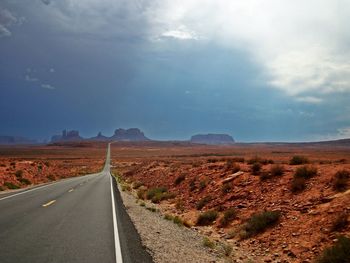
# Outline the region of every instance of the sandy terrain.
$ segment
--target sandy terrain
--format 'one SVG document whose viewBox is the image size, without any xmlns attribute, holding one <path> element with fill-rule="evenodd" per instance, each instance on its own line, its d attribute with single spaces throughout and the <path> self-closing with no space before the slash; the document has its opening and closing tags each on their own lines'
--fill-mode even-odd
<svg viewBox="0 0 350 263">
<path fill-rule="evenodd" d="M 119 173 L 124 181 L 125 189 L 137 193 L 142 188 L 144 192 L 155 187 L 165 187 L 170 194 L 167 200 L 156 200 L 157 208 L 165 215 L 177 216 L 200 233 L 208 235 L 212 240 L 228 242 L 253 256 L 256 262 L 311 262 L 327 247 L 333 244 L 339 235 L 349 235 L 350 227 L 346 224 L 335 230 L 335 221 L 345 213 L 346 218 L 349 211 L 350 192 L 346 183 L 344 188 L 336 190 L 334 186 L 336 172 L 344 169 L 350 171 L 350 149 L 345 147 L 304 145 L 239 145 L 228 147 L 200 146 L 167 143 L 159 144 L 150 143 L 141 145 L 134 144 L 130 145 L 114 144 L 112 150 L 112 157 L 115 173 Z M 243 230 L 252 215 L 264 211 L 277 211 L 281 215 L 277 223 L 252 236 L 246 236 Z M 290 159 L 295 155 L 307 157 L 307 168 L 316 167 L 317 173 L 304 180 L 304 189 L 292 191 L 292 184 L 296 170 L 305 164 L 289 165 Z M 210 209 L 218 212 L 218 218 L 206 226 L 196 226 L 198 215 Z M 233 207 L 236 214 L 224 227 L 220 223 L 225 211 Z M 270 169 L 277 164 L 283 167 L 283 175 L 271 176 Z M 261 162 L 261 170 L 254 175 L 251 168 L 253 162 Z M 140 195 L 147 200 L 147 194 Z M 236 260 L 235 255 L 231 255 L 232 260 Z"/>
<path fill-rule="evenodd" d="M 69 177 L 83 175 L 100 171 L 103 166 L 106 152 L 106 144 L 95 144 L 85 143 L 83 144 L 73 144 L 42 146 L 21 146 L 13 147 L 0 146 L 0 190 L 23 188 L 35 184 L 43 183 Z"/>
</svg>

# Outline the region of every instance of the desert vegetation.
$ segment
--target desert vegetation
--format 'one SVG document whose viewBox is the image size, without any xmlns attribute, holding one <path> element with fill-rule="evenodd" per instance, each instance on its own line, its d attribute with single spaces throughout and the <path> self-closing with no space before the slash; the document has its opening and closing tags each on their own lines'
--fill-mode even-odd
<svg viewBox="0 0 350 263">
<path fill-rule="evenodd" d="M 105 144 L 92 144 L 82 149 L 78 147 L 64 146 L 26 146 L 16 147 L 0 146 L 0 187 L 4 190 L 10 190 L 27 187 L 28 186 L 53 181 L 64 178 L 88 174 L 97 172 L 101 170 L 103 166 L 105 155 Z"/>
<path fill-rule="evenodd" d="M 349 227 L 346 208 L 350 197 L 347 193 L 348 176 L 346 172 L 350 169 L 350 152 L 328 149 L 326 155 L 322 148 L 297 148 L 261 146 L 257 147 L 239 146 L 218 149 L 216 154 L 213 149 L 204 149 L 200 146 L 192 148 L 181 148 L 167 149 L 163 156 L 161 148 L 151 150 L 154 156 L 142 157 L 142 162 L 134 156 L 126 158 L 121 156 L 116 165 L 122 176 L 134 182 L 141 182 L 142 186 L 132 190 L 140 198 L 152 203 L 146 196 L 147 191 L 154 188 L 166 188 L 167 192 L 175 194 L 175 198 L 159 200 L 159 212 L 171 215 L 169 220 L 173 221 L 176 216 L 201 233 L 208 236 L 209 241 L 214 242 L 217 250 L 221 241 L 238 242 L 240 249 L 249 251 L 266 260 L 289 262 L 315 261 L 326 247 L 331 247 L 338 235 L 347 235 Z M 140 148 L 140 156 L 147 152 Z M 260 168 L 253 171 L 253 165 Z"/>
<path fill-rule="evenodd" d="M 240 237 L 243 238 L 248 238 L 258 234 L 264 231 L 268 228 L 274 226 L 278 221 L 280 217 L 281 213 L 278 211 L 265 211 L 260 213 L 252 215 L 243 227 L 242 230 Z"/>
</svg>

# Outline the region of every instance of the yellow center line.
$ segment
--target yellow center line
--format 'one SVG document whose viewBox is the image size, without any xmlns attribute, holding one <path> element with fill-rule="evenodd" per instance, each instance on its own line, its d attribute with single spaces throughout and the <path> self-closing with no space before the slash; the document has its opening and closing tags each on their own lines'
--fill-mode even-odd
<svg viewBox="0 0 350 263">
<path fill-rule="evenodd" d="M 56 200 L 53 200 L 47 203 L 42 205 L 44 207 L 46 207 L 56 202 Z"/>
<path fill-rule="evenodd" d="M 75 190 L 74 189 L 71 189 L 67 192 L 71 192 Z"/>
</svg>

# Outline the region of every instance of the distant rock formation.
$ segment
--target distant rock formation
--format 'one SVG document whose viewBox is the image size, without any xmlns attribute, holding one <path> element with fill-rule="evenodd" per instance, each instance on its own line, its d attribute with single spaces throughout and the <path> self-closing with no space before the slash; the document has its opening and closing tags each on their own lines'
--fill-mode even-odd
<svg viewBox="0 0 350 263">
<path fill-rule="evenodd" d="M 116 130 L 115 131 L 114 135 L 110 138 L 111 140 L 122 141 L 147 141 L 151 140 L 147 138 L 141 130 L 137 128 L 123 129 L 120 128 Z"/>
<path fill-rule="evenodd" d="M 79 135 L 79 131 L 73 130 L 70 131 L 64 130 L 62 131 L 62 135 L 56 135 L 52 136 L 51 141 L 52 142 L 65 142 L 80 141 L 84 139 Z"/>
<path fill-rule="evenodd" d="M 0 136 L 0 144 L 3 145 L 8 145 L 25 144 L 34 144 L 39 143 L 35 140 L 29 139 L 24 137 L 14 136 Z"/>
<path fill-rule="evenodd" d="M 110 140 L 110 138 L 106 136 L 102 135 L 102 134 L 100 131 L 97 135 L 97 136 L 89 138 L 88 140 L 91 141 L 106 141 Z"/>
<path fill-rule="evenodd" d="M 190 140 L 191 143 L 205 144 L 214 145 L 225 145 L 232 144 L 235 142 L 233 138 L 229 135 L 225 134 L 199 134 L 192 136 Z"/>
</svg>

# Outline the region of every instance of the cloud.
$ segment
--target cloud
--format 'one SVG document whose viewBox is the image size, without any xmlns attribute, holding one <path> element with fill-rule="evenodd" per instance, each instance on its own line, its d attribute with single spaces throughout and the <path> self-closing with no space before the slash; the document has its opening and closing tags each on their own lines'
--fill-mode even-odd
<svg viewBox="0 0 350 263">
<path fill-rule="evenodd" d="M 338 138 L 342 139 L 346 138 L 350 138 L 350 127 L 346 127 L 338 129 Z"/>
<path fill-rule="evenodd" d="M 194 40 L 198 39 L 198 37 L 195 32 L 190 30 L 184 26 L 181 26 L 174 30 L 169 30 L 162 33 L 161 36 L 164 37 L 177 39 L 184 40 L 190 40 L 190 39 Z"/>
<path fill-rule="evenodd" d="M 46 5 L 49 5 L 51 2 L 51 0 L 42 0 L 40 1 Z"/>
<path fill-rule="evenodd" d="M 34 77 L 29 76 L 31 75 L 26 75 L 25 78 L 25 80 L 29 82 L 33 82 L 38 81 L 38 79 Z"/>
<path fill-rule="evenodd" d="M 17 17 L 7 9 L 0 7 L 0 37 L 7 37 L 12 35 L 11 30 L 10 32 L 10 27 L 14 25 L 21 25 L 25 20 L 25 18 L 23 17 Z"/>
<path fill-rule="evenodd" d="M 297 97 L 296 100 L 300 102 L 304 102 L 308 103 L 317 104 L 321 103 L 323 100 L 319 98 L 310 96 L 306 96 L 304 97 Z"/>
<path fill-rule="evenodd" d="M 272 88 L 281 90 L 297 100 L 309 103 L 318 103 L 330 94 L 350 92 L 350 52 L 348 46 L 350 39 L 350 32 L 347 25 L 350 14 L 350 2 L 346 0 L 312 0 L 304 1 L 274 0 L 249 0 L 245 1 L 237 0 L 131 0 L 87 0 L 83 1 L 69 0 L 56 1 L 42 0 L 44 4 L 49 4 L 49 8 L 43 6 L 40 11 L 48 21 L 71 33 L 86 34 L 89 40 L 93 37 L 100 40 L 124 39 L 132 43 L 157 39 L 195 40 L 212 43 L 225 48 L 232 48 L 250 56 L 249 60 L 258 65 L 265 80 L 265 84 Z M 10 32 L 0 28 L 1 35 L 8 35 Z"/>
<path fill-rule="evenodd" d="M 261 66 L 267 79 L 266 83 L 272 87 L 283 91 L 287 94 L 297 98 L 311 92 L 313 96 L 344 92 L 350 92 L 350 54 L 348 47 L 350 36 L 347 24 L 347 20 L 350 15 L 350 2 L 345 0 L 311 0 L 307 1 L 271 0 L 262 1 L 258 0 L 241 1 L 237 0 L 183 0 L 177 1 L 159 0 L 149 18 L 154 31 L 164 32 L 165 28 L 176 28 L 180 25 L 191 29 L 206 40 L 213 41 L 225 47 L 241 50 L 250 54 L 251 60 Z M 171 31 L 171 36 L 182 36 L 178 31 Z M 317 100 L 303 99 L 312 103 Z"/>
<path fill-rule="evenodd" d="M 47 84 L 41 84 L 41 87 L 45 89 L 53 90 L 56 88 L 52 86 L 53 85 Z"/>
<path fill-rule="evenodd" d="M 18 22 L 18 19 L 8 10 L 0 7 L 0 37 L 2 37 L 11 36 L 12 34 L 8 27 L 10 27 L 14 24 Z"/>
</svg>

